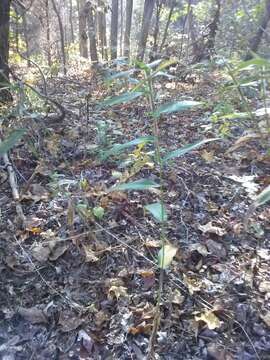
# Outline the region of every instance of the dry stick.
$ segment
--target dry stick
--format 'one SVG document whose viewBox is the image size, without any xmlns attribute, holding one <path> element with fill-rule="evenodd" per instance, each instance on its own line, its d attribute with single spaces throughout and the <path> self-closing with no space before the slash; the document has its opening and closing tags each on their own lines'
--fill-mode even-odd
<svg viewBox="0 0 270 360">
<path fill-rule="evenodd" d="M 4 163 L 8 173 L 10 188 L 11 186 L 12 195 L 16 205 L 16 211 L 18 216 L 22 223 L 23 229 L 25 226 L 25 222 L 26 220 L 20 202 L 20 197 L 17 185 L 16 177 L 15 172 L 11 163 L 8 156 L 8 153 L 4 153 L 2 156 Z M 2 139 L 1 138 L 0 141 L 0 145 L 2 141 Z"/>
</svg>

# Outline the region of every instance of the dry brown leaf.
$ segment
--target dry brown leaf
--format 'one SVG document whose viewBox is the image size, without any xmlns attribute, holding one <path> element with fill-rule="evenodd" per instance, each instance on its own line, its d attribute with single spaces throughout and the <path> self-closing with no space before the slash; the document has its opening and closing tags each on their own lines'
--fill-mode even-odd
<svg viewBox="0 0 270 360">
<path fill-rule="evenodd" d="M 47 261 L 49 257 L 51 250 L 48 246 L 44 246 L 41 244 L 39 244 L 32 249 L 32 254 L 34 258 L 38 261 L 42 263 Z"/>
<path fill-rule="evenodd" d="M 85 255 L 85 261 L 88 262 L 95 262 L 99 261 L 99 259 L 96 255 L 94 251 L 92 250 L 90 246 L 84 245 L 83 246 L 83 247 Z"/>
<path fill-rule="evenodd" d="M 42 310 L 36 307 L 28 308 L 19 307 L 18 312 L 24 319 L 32 324 L 47 323 L 48 321 L 47 317 L 46 316 Z"/>
<path fill-rule="evenodd" d="M 108 292 L 108 297 L 109 299 L 113 299 L 114 297 L 118 300 L 121 297 L 126 297 L 128 296 L 127 292 L 127 288 L 122 286 L 111 286 Z"/>
<path fill-rule="evenodd" d="M 185 299 L 185 298 L 178 289 L 175 289 L 172 295 L 173 295 L 172 298 L 171 302 L 174 304 L 178 305 L 182 305 Z"/>
<path fill-rule="evenodd" d="M 214 161 L 214 153 L 216 152 L 212 151 L 203 150 L 201 153 L 201 157 L 208 163 L 210 163 Z"/>
<path fill-rule="evenodd" d="M 226 230 L 220 227 L 212 225 L 212 221 L 211 221 L 204 225 L 199 225 L 199 230 L 201 230 L 204 234 L 206 233 L 210 233 L 215 234 L 219 236 L 224 236 L 226 234 Z"/>
</svg>

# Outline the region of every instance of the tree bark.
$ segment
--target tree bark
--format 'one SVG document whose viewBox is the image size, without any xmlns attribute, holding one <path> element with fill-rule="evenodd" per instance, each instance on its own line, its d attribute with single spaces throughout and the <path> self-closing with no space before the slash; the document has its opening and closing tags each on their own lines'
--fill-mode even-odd
<svg viewBox="0 0 270 360">
<path fill-rule="evenodd" d="M 0 3 L 0 101 L 7 101 L 10 97 L 9 92 L 5 90 L 1 90 L 1 88 L 5 87 L 7 82 L 8 82 L 9 76 L 8 59 L 9 61 L 9 31 L 10 9 L 10 0 L 1 0 Z"/>
<path fill-rule="evenodd" d="M 47 58 L 48 66 L 50 67 L 52 66 L 51 49 L 51 44 L 50 27 L 49 9 L 49 0 L 45 0 L 45 8 L 46 26 L 46 42 L 47 54 Z"/>
<path fill-rule="evenodd" d="M 144 5 L 143 17 L 142 22 L 141 31 L 138 46 L 138 51 L 137 56 L 138 60 L 144 61 L 143 60 L 144 56 L 146 47 L 149 30 L 151 23 L 152 16 L 155 3 L 155 0 L 145 0 Z"/>
<path fill-rule="evenodd" d="M 88 58 L 87 35 L 86 28 L 87 27 L 86 10 L 86 1 L 84 0 L 77 0 L 79 21 L 79 42 L 80 56 L 86 58 Z"/>
<path fill-rule="evenodd" d="M 159 52 L 161 52 L 163 48 L 167 38 L 169 26 L 171 22 L 171 20 L 175 6 L 176 4 L 174 0 L 171 0 L 171 4 L 169 13 L 165 28 L 161 44 L 159 50 Z"/>
<path fill-rule="evenodd" d="M 71 38 L 71 42 L 74 43 L 75 41 L 74 29 L 73 20 L 73 11 L 72 0 L 69 0 L 69 16 L 70 28 Z"/>
<path fill-rule="evenodd" d="M 60 12 L 56 5 L 55 0 L 51 0 L 53 8 L 57 17 L 59 27 L 60 37 L 60 45 L 62 58 L 63 72 L 65 76 L 67 72 L 66 65 L 66 60 L 65 45 L 65 41 L 63 23 L 61 17 Z"/>
<path fill-rule="evenodd" d="M 153 39 L 154 37 L 153 46 L 151 52 L 151 56 L 150 61 L 152 61 L 157 57 L 158 47 L 159 28 L 161 9 L 162 11 L 163 2 L 159 0 L 156 0 L 156 15 L 154 32 Z"/>
<path fill-rule="evenodd" d="M 265 3 L 265 9 L 262 17 L 260 23 L 259 27 L 254 36 L 250 41 L 249 44 L 249 50 L 245 57 L 245 60 L 250 60 L 253 56 L 251 52 L 256 53 L 258 49 L 266 29 L 270 19 L 270 0 L 266 0 Z"/>
<path fill-rule="evenodd" d="M 133 0 L 126 0 L 126 22 L 125 26 L 124 43 L 124 57 L 125 55 L 128 59 L 130 55 L 130 42 L 131 26 L 132 22 L 133 4 Z"/>
<path fill-rule="evenodd" d="M 117 58 L 117 54 L 118 38 L 118 0 L 112 0 L 112 5 L 111 24 L 111 31 L 110 42 L 111 54 L 111 58 L 112 60 L 116 58 Z"/>
<path fill-rule="evenodd" d="M 93 8 L 90 2 L 87 3 L 88 24 L 89 41 L 90 57 L 91 61 L 93 64 L 97 64 L 98 62 L 98 58 L 96 42 L 96 38 L 95 23 L 94 19 Z"/>
</svg>

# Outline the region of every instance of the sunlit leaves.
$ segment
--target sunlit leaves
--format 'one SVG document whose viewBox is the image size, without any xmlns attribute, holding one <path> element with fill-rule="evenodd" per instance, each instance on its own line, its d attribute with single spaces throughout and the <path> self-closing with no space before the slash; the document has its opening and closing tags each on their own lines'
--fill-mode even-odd
<svg viewBox="0 0 270 360">
<path fill-rule="evenodd" d="M 164 104 L 157 108 L 153 115 L 156 117 L 158 117 L 162 114 L 167 114 L 175 112 L 178 112 L 193 108 L 193 107 L 198 106 L 203 104 L 201 102 L 193 101 L 185 100 L 187 101 L 176 101 L 169 103 Z"/>
<path fill-rule="evenodd" d="M 148 143 L 154 142 L 155 138 L 154 136 L 148 136 L 144 137 L 140 137 L 128 142 L 122 144 L 118 144 L 114 145 L 111 149 L 106 152 L 105 151 L 104 157 L 107 158 L 111 155 L 114 155 L 130 147 Z"/>
<path fill-rule="evenodd" d="M 165 269 L 170 265 L 178 250 L 176 247 L 170 244 L 165 244 L 160 250 L 158 254 L 158 264 L 159 268 L 164 269 Z"/>
<path fill-rule="evenodd" d="M 217 138 L 214 138 L 210 139 L 205 139 L 201 141 L 197 142 L 193 144 L 189 144 L 181 148 L 175 150 L 169 153 L 164 157 L 162 161 L 165 162 L 174 158 L 182 156 L 192 151 L 209 142 L 220 140 Z"/>
<path fill-rule="evenodd" d="M 117 191 L 122 190 L 120 191 L 131 190 L 147 190 L 152 188 L 156 188 L 160 186 L 160 185 L 150 179 L 141 179 L 133 182 L 121 184 L 115 186 L 109 189 L 111 190 L 108 191 Z"/>
<path fill-rule="evenodd" d="M 24 129 L 19 129 L 14 131 L 0 143 L 0 155 L 2 155 L 9 151 L 23 136 L 26 132 L 26 130 Z"/>
<path fill-rule="evenodd" d="M 165 206 L 159 202 L 154 203 L 150 204 L 149 204 L 145 206 L 145 209 L 150 212 L 155 219 L 160 222 L 166 221 L 167 219 L 167 214 Z"/>
</svg>

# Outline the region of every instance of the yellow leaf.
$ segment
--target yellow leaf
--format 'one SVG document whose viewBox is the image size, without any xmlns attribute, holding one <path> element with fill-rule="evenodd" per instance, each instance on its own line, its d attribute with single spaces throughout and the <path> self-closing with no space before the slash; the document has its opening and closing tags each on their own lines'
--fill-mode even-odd
<svg viewBox="0 0 270 360">
<path fill-rule="evenodd" d="M 158 255 L 158 263 L 160 268 L 164 269 L 168 267 L 171 263 L 178 250 L 176 247 L 170 244 L 166 244 L 168 245 L 163 245 L 165 246 L 161 248 Z"/>
<path fill-rule="evenodd" d="M 203 321 L 207 326 L 210 330 L 213 330 L 220 327 L 221 323 L 218 317 L 211 311 L 207 311 L 203 313 L 202 313 L 199 315 L 195 316 L 195 320 L 198 321 Z"/>
</svg>

